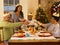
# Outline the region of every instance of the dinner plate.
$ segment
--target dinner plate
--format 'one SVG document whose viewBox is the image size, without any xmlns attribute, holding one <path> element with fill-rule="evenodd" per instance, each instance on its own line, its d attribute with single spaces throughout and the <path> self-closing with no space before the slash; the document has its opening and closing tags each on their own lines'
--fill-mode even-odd
<svg viewBox="0 0 60 45">
<path fill-rule="evenodd" d="M 51 33 L 47 33 L 43 32 L 45 33 L 41 33 L 37 36 L 42 37 L 48 37 L 53 35 Z"/>
<path fill-rule="evenodd" d="M 17 33 L 12 37 L 25 37 L 25 34 L 23 33 Z"/>
</svg>

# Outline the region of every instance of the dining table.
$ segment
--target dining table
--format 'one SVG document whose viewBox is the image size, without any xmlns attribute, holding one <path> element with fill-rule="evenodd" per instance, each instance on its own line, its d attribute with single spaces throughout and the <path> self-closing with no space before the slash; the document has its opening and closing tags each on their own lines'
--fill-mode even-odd
<svg viewBox="0 0 60 45">
<path fill-rule="evenodd" d="M 46 32 L 40 33 L 42 32 L 38 33 L 37 34 L 37 35 L 26 36 L 26 33 L 18 33 L 20 32 L 16 33 L 13 35 L 12 36 L 9 40 L 8 43 L 8 45 L 60 45 L 60 40 L 59 40 L 52 35 L 47 35 L 49 34 L 51 34 Z M 22 34 L 23 34 L 23 36 L 18 36 Z M 42 36 L 43 33 L 45 36 Z M 25 34 L 25 35 L 24 36 L 24 34 Z"/>
</svg>

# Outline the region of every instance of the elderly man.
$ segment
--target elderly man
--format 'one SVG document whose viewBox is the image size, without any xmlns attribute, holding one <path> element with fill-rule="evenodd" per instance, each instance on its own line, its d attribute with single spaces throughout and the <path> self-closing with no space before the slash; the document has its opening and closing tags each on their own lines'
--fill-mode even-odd
<svg viewBox="0 0 60 45">
<path fill-rule="evenodd" d="M 13 33 L 13 28 L 16 27 L 23 25 L 21 24 L 26 24 L 26 22 L 22 23 L 24 22 L 22 22 L 10 23 L 9 20 L 10 15 L 9 14 L 5 14 L 3 17 L 3 21 L 0 22 L 0 27 L 3 27 L 4 36 L 4 40 L 5 42 L 9 40 L 13 34 L 14 32 Z"/>
</svg>

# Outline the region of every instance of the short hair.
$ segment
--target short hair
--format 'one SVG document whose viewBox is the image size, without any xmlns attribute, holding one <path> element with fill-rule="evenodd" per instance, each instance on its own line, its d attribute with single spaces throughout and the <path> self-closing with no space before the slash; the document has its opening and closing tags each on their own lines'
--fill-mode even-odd
<svg viewBox="0 0 60 45">
<path fill-rule="evenodd" d="M 60 18 L 55 16 L 51 16 L 58 22 Z"/>
</svg>

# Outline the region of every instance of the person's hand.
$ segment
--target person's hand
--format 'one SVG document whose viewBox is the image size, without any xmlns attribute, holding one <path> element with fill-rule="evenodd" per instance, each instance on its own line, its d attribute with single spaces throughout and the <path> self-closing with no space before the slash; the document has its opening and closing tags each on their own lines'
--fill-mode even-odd
<svg viewBox="0 0 60 45">
<path fill-rule="evenodd" d="M 36 24 L 41 25 L 42 25 L 42 23 L 38 21 L 35 21 Z"/>
<path fill-rule="evenodd" d="M 29 23 L 30 22 L 27 21 L 23 22 L 23 24 L 28 25 Z"/>
<path fill-rule="evenodd" d="M 27 20 L 23 19 L 20 18 L 19 20 L 22 22 L 25 22 Z"/>
</svg>

